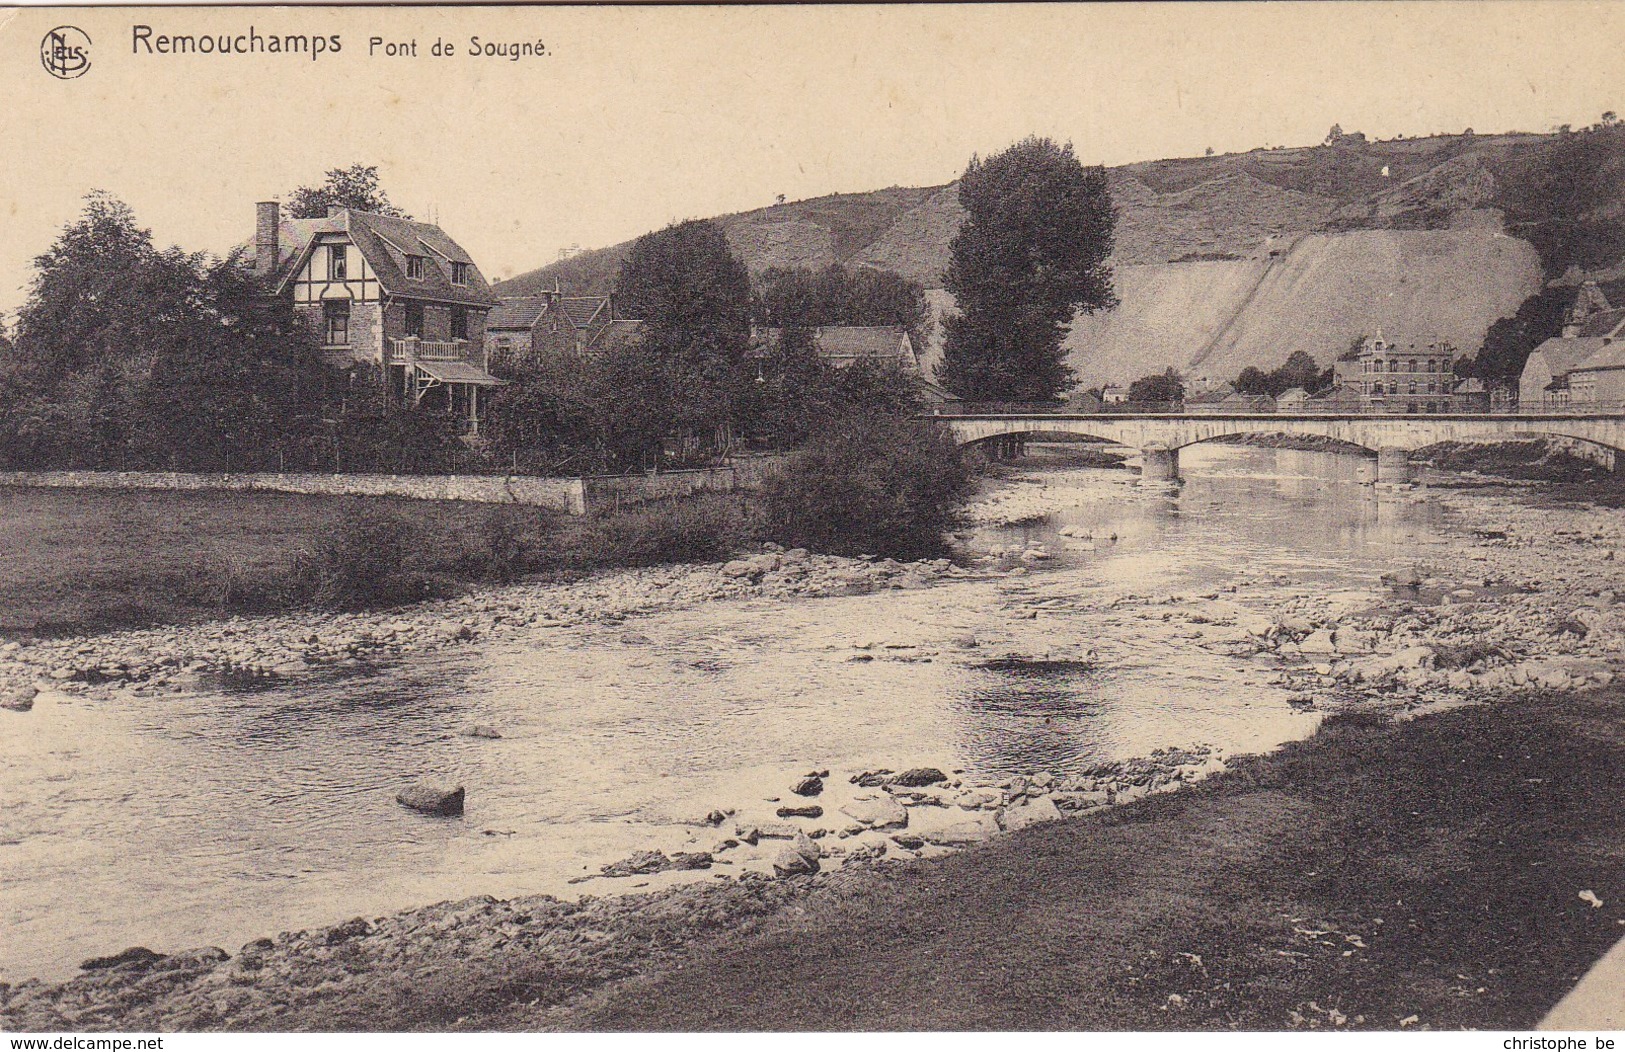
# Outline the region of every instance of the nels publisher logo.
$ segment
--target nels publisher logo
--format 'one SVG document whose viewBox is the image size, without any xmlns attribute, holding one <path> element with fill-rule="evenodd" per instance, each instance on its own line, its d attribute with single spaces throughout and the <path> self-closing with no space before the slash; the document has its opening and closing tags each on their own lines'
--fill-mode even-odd
<svg viewBox="0 0 1625 1052">
<path fill-rule="evenodd" d="M 49 31 L 41 42 L 41 61 L 47 72 L 60 79 L 73 79 L 83 75 L 90 67 L 89 51 L 91 42 L 86 32 L 72 26 L 60 26 Z"/>
</svg>

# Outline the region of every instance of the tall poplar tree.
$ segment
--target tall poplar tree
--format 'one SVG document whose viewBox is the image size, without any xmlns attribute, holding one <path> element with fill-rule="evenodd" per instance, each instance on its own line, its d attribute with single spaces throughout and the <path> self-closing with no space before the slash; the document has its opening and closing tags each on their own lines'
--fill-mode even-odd
<svg viewBox="0 0 1625 1052">
<path fill-rule="evenodd" d="M 1030 137 L 984 160 L 974 156 L 959 183 L 959 197 L 967 215 L 951 246 L 945 284 L 956 300 L 961 313 L 947 320 L 945 354 L 938 373 L 941 383 L 963 398 L 979 401 L 1040 401 L 1054 399 L 1075 386 L 1076 379 L 1065 363 L 1061 343 L 1076 312 L 1109 309 L 1117 304 L 1107 260 L 1113 247 L 1115 217 L 1103 167 L 1085 168 L 1075 157 L 1071 144 L 1059 145 L 1047 138 Z"/>
</svg>

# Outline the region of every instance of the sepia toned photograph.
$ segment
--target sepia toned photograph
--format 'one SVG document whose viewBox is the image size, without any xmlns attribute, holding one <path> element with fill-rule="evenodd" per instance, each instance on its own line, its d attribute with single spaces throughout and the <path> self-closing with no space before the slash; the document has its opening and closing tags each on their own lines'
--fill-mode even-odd
<svg viewBox="0 0 1625 1052">
<path fill-rule="evenodd" d="M 0 1029 L 16 1048 L 162 1048 L 169 1035 L 324 1034 L 669 1034 L 1042 1032 L 1104 1034 L 1273 1035 L 1498 1033 L 1495 1049 L 1608 1050 L 1625 1037 L 1625 296 L 1625 6 L 1617 2 L 0 7 Z"/>
</svg>

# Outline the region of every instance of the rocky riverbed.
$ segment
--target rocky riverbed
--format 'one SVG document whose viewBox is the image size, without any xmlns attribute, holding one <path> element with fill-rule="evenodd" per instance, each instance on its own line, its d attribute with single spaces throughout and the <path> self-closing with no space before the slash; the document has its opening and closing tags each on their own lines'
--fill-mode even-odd
<svg viewBox="0 0 1625 1052">
<path fill-rule="evenodd" d="M 0 642 L 0 703 L 22 708 L 41 688 L 96 695 L 119 689 L 139 694 L 195 688 L 212 680 L 242 686 L 316 675 L 417 651 L 446 648 L 525 630 L 618 621 L 632 615 L 715 600 L 752 596 L 794 599 L 923 587 L 938 579 L 974 575 L 945 559 L 905 564 L 886 559 L 844 559 L 770 546 L 759 554 L 721 564 L 671 566 L 606 572 L 572 583 L 517 585 L 407 608 L 353 613 L 300 613 L 78 637 Z"/>
<path fill-rule="evenodd" d="M 138 949 L 87 962 L 83 974 L 63 984 L 28 981 L 0 989 L 0 1023 L 12 1029 L 175 1029 L 367 1024 L 346 1016 L 353 1006 L 420 991 L 455 1002 L 457 990 L 436 987 L 449 961 L 475 959 L 529 976 L 511 995 L 541 1007 L 560 1005 L 610 980 L 661 967 L 695 937 L 737 926 L 808 896 L 836 894 L 886 878 L 894 865 L 967 849 L 998 834 L 1169 792 L 1223 769 L 1225 756 L 1209 748 L 1189 748 L 1062 774 L 1040 771 L 983 783 L 952 770 L 807 771 L 778 794 L 693 817 L 696 845 L 689 851 L 640 851 L 584 879 L 580 903 L 544 896 L 499 901 L 484 897 L 256 940 L 232 954 L 214 947 L 167 954 Z M 1536 489 L 1509 490 L 1488 502 L 1477 492 L 1436 488 L 1391 499 L 1427 499 L 1443 505 L 1449 528 L 1429 558 L 1399 560 L 1365 589 L 1328 592 L 1285 577 L 1243 577 L 1219 590 L 1165 593 L 1121 590 L 1101 596 L 1109 628 L 1169 635 L 1192 647 L 1256 662 L 1307 711 L 1369 706 L 1402 711 L 1498 700 L 1524 690 L 1585 691 L 1607 684 L 1625 670 L 1625 588 L 1619 557 L 1625 536 L 1617 511 L 1544 506 Z M 724 565 L 625 572 L 571 584 L 521 586 L 403 611 L 321 618 L 271 618 L 77 640 L 10 643 L 0 656 L 11 720 L 23 720 L 34 689 L 148 692 L 183 688 L 203 677 L 296 677 L 427 647 L 454 646 L 495 633 L 607 619 L 715 598 L 837 595 L 883 588 L 949 587 L 955 577 L 1040 576 L 1056 553 L 1037 543 L 984 553 L 974 571 L 943 562 L 910 565 L 769 551 Z M 975 513 L 982 521 L 1015 522 L 1071 497 L 1044 477 L 1003 482 Z M 1037 593 L 1011 617 L 1042 616 L 1045 597 Z M 424 1025 L 448 1025 L 456 1016 L 424 1009 Z M 1034 656 L 1000 653 L 985 659 L 1026 662 Z"/>
</svg>

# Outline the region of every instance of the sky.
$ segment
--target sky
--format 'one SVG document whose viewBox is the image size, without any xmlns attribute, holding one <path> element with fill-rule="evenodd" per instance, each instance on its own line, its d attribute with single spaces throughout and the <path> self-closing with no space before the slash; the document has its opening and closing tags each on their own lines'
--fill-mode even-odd
<svg viewBox="0 0 1625 1052">
<path fill-rule="evenodd" d="M 564 246 L 603 247 L 670 223 L 833 193 L 951 182 L 973 153 L 992 153 L 1031 133 L 1072 141 L 1085 163 L 1108 163 L 1319 142 L 1333 123 L 1377 137 L 1462 131 L 1544 131 L 1625 107 L 1625 3 L 1494 0 L 1487 3 L 1253 3 L 780 7 L 0 8 L 0 311 L 10 316 L 25 298 L 33 259 L 78 214 L 84 194 L 100 188 L 128 202 L 159 243 L 221 254 L 252 236 L 253 206 L 357 161 L 377 165 L 391 200 L 421 219 L 435 217 L 494 281 L 553 261 Z M 341 50 L 320 54 L 147 54 L 135 27 L 150 26 L 147 42 L 173 35 L 339 36 Z M 88 70 L 69 80 L 50 75 L 40 57 L 47 30 L 69 23 L 90 38 Z M 484 42 L 528 42 L 546 53 L 513 59 L 467 54 L 473 36 Z M 369 43 L 416 43 L 416 55 L 389 56 Z M 430 53 L 437 39 L 454 45 L 450 57 Z"/>
</svg>

